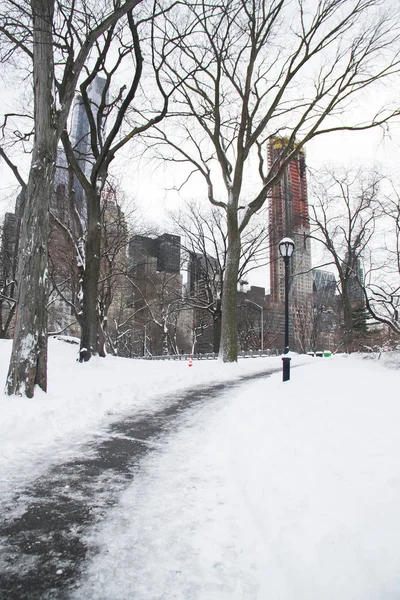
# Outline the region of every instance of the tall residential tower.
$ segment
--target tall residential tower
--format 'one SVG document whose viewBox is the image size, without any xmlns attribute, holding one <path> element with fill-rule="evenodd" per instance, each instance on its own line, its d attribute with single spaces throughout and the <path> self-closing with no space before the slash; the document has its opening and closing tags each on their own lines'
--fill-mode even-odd
<svg viewBox="0 0 400 600">
<path fill-rule="evenodd" d="M 270 260 L 271 264 L 270 279 L 271 303 L 283 305 L 284 299 L 284 262 L 280 256 L 278 245 L 280 240 L 285 237 L 291 237 L 296 245 L 290 264 L 291 286 L 291 304 L 306 307 L 312 303 L 313 283 L 311 267 L 311 252 L 309 234 L 308 204 L 305 155 L 304 150 L 300 150 L 296 157 L 287 165 L 279 182 L 272 188 L 269 206 Z M 270 168 L 275 165 L 279 166 L 283 149 L 288 141 L 273 137 L 268 141 L 268 160 Z"/>
</svg>

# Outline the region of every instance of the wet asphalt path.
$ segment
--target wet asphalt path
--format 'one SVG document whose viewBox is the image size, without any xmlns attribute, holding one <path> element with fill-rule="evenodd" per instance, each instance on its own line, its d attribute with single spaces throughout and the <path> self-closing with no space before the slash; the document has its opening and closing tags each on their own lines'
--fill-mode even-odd
<svg viewBox="0 0 400 600">
<path fill-rule="evenodd" d="M 89 443 L 82 447 L 79 457 L 53 467 L 21 494 L 14 498 L 12 505 L 5 507 L 0 517 L 0 600 L 67 600 L 72 586 L 79 578 L 81 567 L 89 550 L 84 539 L 84 534 L 88 527 L 104 518 L 108 508 L 116 504 L 121 494 L 140 470 L 141 459 L 155 447 L 159 448 L 163 437 L 178 428 L 181 416 L 201 402 L 209 402 L 218 397 L 221 393 L 238 386 L 245 381 L 267 377 L 279 369 L 272 369 L 261 374 L 247 376 L 230 383 L 226 382 L 181 392 L 169 407 L 155 413 L 128 417 L 111 425 L 104 436 Z"/>
</svg>

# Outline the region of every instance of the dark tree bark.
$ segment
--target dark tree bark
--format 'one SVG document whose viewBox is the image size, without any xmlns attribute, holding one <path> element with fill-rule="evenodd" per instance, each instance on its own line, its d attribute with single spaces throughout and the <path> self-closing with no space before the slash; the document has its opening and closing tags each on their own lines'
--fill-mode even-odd
<svg viewBox="0 0 400 600">
<path fill-rule="evenodd" d="M 129 11 L 139 4 L 142 0 L 130 0 L 113 6 L 111 12 L 107 14 L 107 6 L 102 7 L 100 20 L 95 22 L 88 10 L 87 21 L 75 12 L 75 4 L 68 7 L 58 5 L 61 27 L 54 28 L 55 0 L 30 0 L 31 15 L 27 3 L 21 7 L 13 1 L 2 3 L 2 15 L 11 14 L 7 27 L 0 23 L 0 37 L 5 49 L 3 56 L 15 58 L 19 52 L 33 63 L 34 115 L 34 137 L 31 168 L 28 181 L 26 205 L 24 211 L 21 234 L 18 276 L 19 285 L 16 314 L 16 323 L 13 346 L 6 386 L 6 393 L 33 396 L 35 383 L 45 391 L 47 387 L 47 322 L 46 299 L 48 271 L 47 266 L 47 244 L 50 198 L 52 194 L 57 145 L 66 124 L 78 80 L 91 50 L 101 36 Z M 61 79 L 56 81 L 54 69 L 54 55 L 58 52 L 57 62 Z M 52 38 L 57 35 L 57 44 Z M 73 22 L 76 17 L 80 24 Z M 60 35 L 65 43 L 60 43 Z"/>
<path fill-rule="evenodd" d="M 213 316 L 213 353 L 218 354 L 220 350 L 221 335 L 222 329 L 222 318 L 221 301 L 217 299 L 217 306 Z"/>
<path fill-rule="evenodd" d="M 237 360 L 238 346 L 238 295 L 237 286 L 239 265 L 241 248 L 241 243 L 238 222 L 237 210 L 234 201 L 228 206 L 227 213 L 227 221 L 228 243 L 225 275 L 224 279 L 222 299 L 222 322 L 221 343 L 222 357 L 224 362 L 234 362 Z"/>
<path fill-rule="evenodd" d="M 353 311 L 350 300 L 348 292 L 348 288 L 346 280 L 341 279 L 341 296 L 342 300 L 343 320 L 344 332 L 343 338 L 345 351 L 350 353 L 353 349 L 353 340 L 354 336 L 353 331 Z"/>
<path fill-rule="evenodd" d="M 99 352 L 99 329 L 100 325 L 97 307 L 97 288 L 99 279 L 100 267 L 100 240 L 101 236 L 100 221 L 100 199 L 94 190 L 87 189 L 88 222 L 86 246 L 85 268 L 83 282 L 83 310 L 81 328 L 80 362 L 89 360 L 92 354 Z"/>
<path fill-rule="evenodd" d="M 33 25 L 34 91 L 35 135 L 32 160 L 27 192 L 27 200 L 24 211 L 20 244 L 18 301 L 16 315 L 16 323 L 12 353 L 6 386 L 7 393 L 33 397 L 35 383 L 46 392 L 47 386 L 47 318 L 46 303 L 47 281 L 47 239 L 50 197 L 52 193 L 57 142 L 54 120 L 52 89 L 54 78 L 52 31 L 54 0 L 32 0 Z"/>
</svg>

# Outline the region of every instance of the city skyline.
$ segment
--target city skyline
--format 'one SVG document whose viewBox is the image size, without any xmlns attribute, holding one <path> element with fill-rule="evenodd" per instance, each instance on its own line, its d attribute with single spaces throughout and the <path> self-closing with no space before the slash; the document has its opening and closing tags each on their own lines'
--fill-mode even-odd
<svg viewBox="0 0 400 600">
<path fill-rule="evenodd" d="M 334 166 L 334 159 L 340 161 L 335 164 L 347 164 L 353 159 L 354 164 L 364 163 L 366 168 L 371 168 L 379 157 L 381 163 L 394 170 L 397 164 L 396 158 L 400 151 L 400 134 L 397 127 L 393 126 L 387 135 L 383 135 L 381 131 L 355 132 L 347 133 L 343 132 L 326 136 L 322 136 L 306 145 L 307 159 L 307 168 L 315 172 L 327 161 Z M 140 169 L 140 177 L 132 176 L 132 165 L 130 162 L 129 175 L 123 183 L 125 188 L 129 188 L 132 193 L 136 195 L 138 206 L 142 213 L 165 231 L 170 229 L 167 212 L 170 210 L 183 205 L 191 198 L 189 188 L 184 188 L 182 192 L 175 190 L 166 191 L 162 189 L 171 185 L 171 177 L 176 178 L 177 174 L 169 173 L 160 168 L 154 174 L 153 169 Z M 269 275 L 268 268 L 263 268 L 253 271 L 249 277 L 249 282 L 254 285 L 262 286 L 269 290 Z M 3 184 L 16 191 L 18 187 L 8 167 L 0 159 L 0 172 Z M 4 217 L 5 212 L 12 212 L 14 208 L 16 193 L 13 201 L 0 202 L 0 220 Z M 312 268 L 318 268 L 322 263 L 313 243 L 313 257 Z M 204 200 L 205 207 L 209 206 L 208 200 Z M 123 161 L 118 161 L 120 170 Z M 4 188 L 0 187 L 0 193 L 4 193 Z M 196 186 L 197 193 L 200 188 Z"/>
</svg>

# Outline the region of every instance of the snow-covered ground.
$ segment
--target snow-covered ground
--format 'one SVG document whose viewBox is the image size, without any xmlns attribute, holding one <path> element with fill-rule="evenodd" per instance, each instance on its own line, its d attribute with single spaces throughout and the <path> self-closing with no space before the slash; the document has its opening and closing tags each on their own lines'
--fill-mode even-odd
<svg viewBox="0 0 400 600">
<path fill-rule="evenodd" d="M 280 357 L 244 359 L 234 365 L 222 365 L 218 360 L 194 361 L 194 367 L 188 368 L 188 361 L 145 361 L 108 357 L 104 360 L 96 357 L 88 363 L 77 363 L 78 345 L 50 338 L 49 345 L 48 394 L 37 388 L 33 399 L 4 396 L 1 388 L 5 384 L 11 348 L 11 341 L 0 340 L 0 486 L 3 498 L 18 485 L 24 486 L 47 469 L 50 465 L 66 459 L 77 451 L 76 447 L 92 436 L 100 433 L 111 423 L 124 415 L 158 410 L 174 402 L 180 391 L 203 384 L 221 381 L 231 381 L 243 375 L 260 372 L 268 368 L 280 368 Z M 310 362 L 309 357 L 296 357 L 293 362 Z"/>
<path fill-rule="evenodd" d="M 339 356 L 328 358 L 293 357 L 291 381 L 282 383 L 280 373 L 263 380 L 247 382 L 222 394 L 217 401 L 194 408 L 182 417 L 180 428 L 143 459 L 140 472 L 105 519 L 87 532 L 87 537 L 97 549 L 85 570 L 83 579 L 71 597 L 75 600 L 151 600 L 161 599 L 232 600 L 250 599 L 267 600 L 380 600 L 400 598 L 400 572 L 397 564 L 400 553 L 400 400 L 399 396 L 400 370 L 386 367 L 384 361 Z M 244 359 L 231 366 L 215 361 L 195 361 L 191 369 L 186 362 L 146 362 L 111 358 L 97 359 L 83 365 L 74 362 L 77 347 L 51 339 L 48 395 L 37 392 L 34 399 L 1 397 L 0 448 L 0 479 L 3 499 L 59 461 L 79 451 L 79 445 L 125 414 L 160 409 L 184 389 L 212 382 L 232 380 L 244 374 L 281 366 L 281 358 Z M 1 343 L 0 378 L 5 380 L 10 343 Z"/>
</svg>

